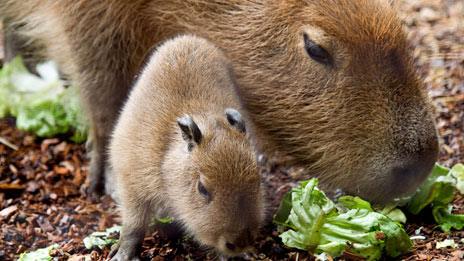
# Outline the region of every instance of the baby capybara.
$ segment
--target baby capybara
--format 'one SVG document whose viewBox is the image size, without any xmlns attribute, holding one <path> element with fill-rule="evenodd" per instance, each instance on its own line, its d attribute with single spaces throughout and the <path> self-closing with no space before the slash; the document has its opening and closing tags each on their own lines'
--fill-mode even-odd
<svg viewBox="0 0 464 261">
<path fill-rule="evenodd" d="M 166 42 L 151 57 L 134 87 L 116 125 L 110 146 L 110 161 L 117 183 L 117 192 L 121 205 L 123 224 L 118 251 L 112 260 L 133 260 L 137 253 L 137 246 L 142 242 L 147 226 L 154 217 L 171 217 L 202 244 L 212 247 L 222 254 L 235 255 L 245 250 L 254 240 L 264 216 L 260 177 L 253 147 L 246 136 L 246 125 L 239 111 L 240 105 L 234 89 L 230 66 L 224 55 L 210 43 L 203 39 L 190 36 L 182 36 Z"/>
</svg>

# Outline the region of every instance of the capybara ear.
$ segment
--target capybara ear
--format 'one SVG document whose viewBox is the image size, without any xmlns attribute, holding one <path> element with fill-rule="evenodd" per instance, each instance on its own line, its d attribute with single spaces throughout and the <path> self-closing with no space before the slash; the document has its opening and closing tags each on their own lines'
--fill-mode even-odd
<svg viewBox="0 0 464 261">
<path fill-rule="evenodd" d="M 231 108 L 227 108 L 225 111 L 226 117 L 228 121 L 230 124 L 241 132 L 245 133 L 246 132 L 246 128 L 245 123 L 243 119 L 241 113 L 236 110 Z"/>
<path fill-rule="evenodd" d="M 198 126 L 194 121 L 191 116 L 187 115 L 184 116 L 177 119 L 177 123 L 182 131 L 182 135 L 183 139 L 188 143 L 189 152 L 195 145 L 201 144 L 200 143 L 202 139 L 202 134 Z"/>
</svg>

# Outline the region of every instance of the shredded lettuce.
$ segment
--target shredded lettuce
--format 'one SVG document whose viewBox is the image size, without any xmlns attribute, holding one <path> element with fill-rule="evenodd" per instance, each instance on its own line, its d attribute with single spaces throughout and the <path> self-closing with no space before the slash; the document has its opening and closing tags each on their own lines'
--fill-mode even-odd
<svg viewBox="0 0 464 261">
<path fill-rule="evenodd" d="M 413 214 L 418 214 L 426 208 L 430 207 L 432 210 L 432 215 L 437 223 L 443 231 L 447 232 L 453 229 L 459 230 L 464 228 L 464 215 L 452 213 L 452 202 L 457 192 L 461 191 L 461 187 L 464 181 L 464 164 L 456 164 L 452 169 L 436 164 L 431 174 L 428 178 L 418 189 L 416 193 L 406 204 L 406 209 Z"/>
<path fill-rule="evenodd" d="M 454 166 L 453 166 L 451 170 L 450 171 L 451 176 L 453 176 L 456 180 L 456 189 L 462 194 L 464 194 L 464 164 L 458 164 Z"/>
<path fill-rule="evenodd" d="M 436 243 L 436 249 L 445 248 L 457 248 L 458 246 L 454 240 L 452 239 L 446 239 L 442 241 Z"/>
<path fill-rule="evenodd" d="M 107 229 L 103 232 L 95 232 L 88 236 L 84 238 L 83 242 L 86 248 L 88 249 L 92 249 L 95 247 L 102 249 L 108 245 L 112 245 L 118 242 L 118 239 L 112 237 L 113 234 L 118 233 L 120 232 L 121 228 L 120 226 L 114 226 L 112 227 Z"/>
<path fill-rule="evenodd" d="M 76 142 L 81 142 L 85 141 L 87 133 L 87 123 L 80 107 L 77 90 L 72 86 L 65 88 L 66 83 L 59 78 L 59 74 L 56 66 L 52 61 L 37 65 L 37 70 L 38 76 L 29 72 L 24 65 L 21 58 L 17 57 L 9 63 L 5 64 L 0 71 L 0 117 L 4 117 L 10 115 L 16 117 L 16 124 L 19 129 L 31 132 L 41 137 L 50 137 L 71 132 L 73 133 L 72 140 Z"/>
<path fill-rule="evenodd" d="M 30 252 L 21 253 L 18 260 L 21 261 L 50 261 L 53 259 L 50 255 L 51 251 L 58 248 L 58 244 L 54 244 L 50 246 Z"/>
<path fill-rule="evenodd" d="M 396 205 L 400 205 L 410 213 L 416 215 L 429 208 L 439 227 L 445 232 L 454 229 L 460 230 L 464 228 L 464 215 L 452 213 L 452 202 L 457 192 L 461 193 L 464 188 L 464 164 L 458 164 L 450 169 L 436 164 L 427 180 L 421 185 L 413 196 L 403 199 L 397 204 L 390 204 L 377 212 L 370 203 L 358 197 L 348 196 L 343 196 L 339 198 L 336 204 L 326 197 L 324 193 L 317 188 L 317 178 L 305 181 L 285 195 L 274 218 L 274 222 L 279 225 L 279 230 L 289 229 L 279 235 L 286 246 L 309 251 L 315 254 L 325 254 L 335 257 L 340 257 L 345 251 L 369 260 L 378 260 L 384 252 L 389 257 L 396 257 L 408 251 L 412 247 L 412 242 L 400 223 L 406 223 L 406 216 Z"/>
<path fill-rule="evenodd" d="M 370 203 L 358 197 L 348 196 L 343 196 L 338 199 L 338 206 L 342 206 L 351 209 L 366 209 L 370 211 L 376 211 L 388 217 L 394 221 L 401 223 L 406 223 L 406 217 L 404 213 L 394 204 L 390 204 L 385 206 L 381 209 L 373 208 Z"/>
<path fill-rule="evenodd" d="M 413 214 L 417 214 L 430 204 L 439 202 L 445 204 L 450 203 L 454 196 L 454 179 L 448 175 L 449 171 L 450 170 L 440 165 L 436 164 L 432 172 L 425 182 L 419 187 L 417 191 L 414 195 L 407 203 L 407 210 Z"/>
<path fill-rule="evenodd" d="M 333 257 L 340 257 L 345 251 L 370 260 L 378 260 L 384 251 L 389 257 L 396 257 L 408 251 L 412 245 L 409 237 L 399 223 L 380 213 L 374 212 L 369 202 L 365 201 L 358 197 L 342 196 L 338 205 L 334 204 L 324 193 L 317 188 L 318 179 L 312 179 L 301 183 L 289 193 L 290 197 L 286 196 L 286 201 L 291 204 L 282 204 L 275 218 L 275 222 L 290 229 L 279 235 L 286 246 L 309 251 L 316 254 L 326 253 Z M 288 218 L 284 220 L 286 213 Z"/>
<path fill-rule="evenodd" d="M 397 206 L 393 204 L 389 204 L 379 211 L 381 213 L 393 220 L 400 223 L 405 224 L 407 220 L 406 216 L 403 211 L 398 208 L 397 207 Z"/>
</svg>

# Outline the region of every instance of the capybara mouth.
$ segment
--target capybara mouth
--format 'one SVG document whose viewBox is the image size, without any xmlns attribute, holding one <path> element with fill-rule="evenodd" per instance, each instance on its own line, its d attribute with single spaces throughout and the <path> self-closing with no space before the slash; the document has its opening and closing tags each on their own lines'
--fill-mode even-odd
<svg viewBox="0 0 464 261">
<path fill-rule="evenodd" d="M 431 173 L 437 159 L 439 150 L 437 136 L 431 138 L 428 145 L 417 153 L 410 157 L 406 157 L 400 161 L 398 165 L 392 167 L 389 174 L 391 181 L 389 190 L 391 191 L 389 196 L 384 198 L 386 202 L 394 198 L 411 196 L 417 189 L 427 178 Z"/>
<path fill-rule="evenodd" d="M 225 257 L 238 257 L 243 256 L 248 252 L 252 252 L 254 248 L 250 245 L 254 242 L 254 237 L 249 234 L 249 237 L 245 239 L 240 237 L 233 240 L 229 238 L 228 240 L 225 236 L 220 236 L 215 245 L 215 249 Z"/>
<path fill-rule="evenodd" d="M 218 252 L 222 255 L 223 259 L 224 257 L 227 261 L 227 258 L 234 257 L 245 257 L 247 252 L 253 248 L 251 247 L 239 248 L 237 247 L 233 248 L 233 250 L 230 249 L 230 245 L 229 247 L 221 247 L 219 246 L 215 248 L 219 251 Z"/>
<path fill-rule="evenodd" d="M 365 197 L 375 203 L 382 204 L 390 203 L 400 198 L 411 196 L 416 192 L 418 187 L 423 183 L 430 174 L 433 168 L 435 160 L 431 160 L 427 161 L 421 161 L 415 164 L 418 165 L 406 165 L 403 167 L 393 167 L 388 174 L 388 179 L 376 185 L 372 184 L 371 186 L 366 188 L 366 193 Z M 361 188 L 361 197 L 363 193 Z"/>
</svg>

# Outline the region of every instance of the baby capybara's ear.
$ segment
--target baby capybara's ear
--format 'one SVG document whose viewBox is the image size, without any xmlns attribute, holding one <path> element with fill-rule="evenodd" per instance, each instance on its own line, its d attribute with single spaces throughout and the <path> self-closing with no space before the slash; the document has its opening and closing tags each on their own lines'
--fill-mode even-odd
<svg viewBox="0 0 464 261">
<path fill-rule="evenodd" d="M 240 112 L 232 108 L 227 108 L 225 111 L 226 117 L 228 121 L 230 124 L 241 132 L 245 133 L 246 132 L 246 128 L 245 123 Z"/>
<path fill-rule="evenodd" d="M 184 116 L 177 119 L 177 123 L 181 130 L 183 139 L 188 143 L 189 152 L 191 150 L 192 150 L 194 146 L 200 144 L 200 143 L 202 139 L 202 134 L 198 126 L 194 121 L 191 116 L 187 115 Z"/>
</svg>

